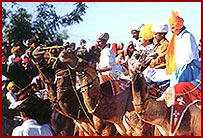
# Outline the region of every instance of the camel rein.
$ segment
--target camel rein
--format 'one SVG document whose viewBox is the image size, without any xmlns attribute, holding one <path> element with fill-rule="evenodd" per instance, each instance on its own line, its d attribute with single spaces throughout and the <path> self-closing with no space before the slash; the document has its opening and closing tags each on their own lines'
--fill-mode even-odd
<svg viewBox="0 0 203 138">
<path fill-rule="evenodd" d="M 70 78 L 73 90 L 74 90 L 75 94 L 80 106 L 82 109 L 85 115 L 92 126 L 94 127 L 94 124 L 93 123 L 87 114 L 87 112 L 85 110 L 83 104 L 82 106 L 82 101 L 81 101 L 77 92 L 76 87 L 73 80 L 71 73 L 71 72 L 72 71 L 68 70 L 70 75 Z M 70 68 L 71 70 L 75 70 L 78 66 L 79 62 L 82 62 L 83 60 L 84 59 L 80 59 L 80 61 L 78 61 L 76 65 L 78 65 L 72 68 Z M 70 67 L 69 65 L 68 67 Z"/>
</svg>

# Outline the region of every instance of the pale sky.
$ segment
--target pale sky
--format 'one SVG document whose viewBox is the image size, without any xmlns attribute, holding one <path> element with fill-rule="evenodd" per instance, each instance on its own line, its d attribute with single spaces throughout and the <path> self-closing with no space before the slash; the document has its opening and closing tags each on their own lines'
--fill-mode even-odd
<svg viewBox="0 0 203 138">
<path fill-rule="evenodd" d="M 86 10 L 86 14 L 82 17 L 84 21 L 79 24 L 75 24 L 66 28 L 70 37 L 67 41 L 74 42 L 78 45 L 81 38 L 87 40 L 87 47 L 89 48 L 95 44 L 95 34 L 99 32 L 108 32 L 110 36 L 109 43 L 122 43 L 126 46 L 131 39 L 131 35 L 129 29 L 130 24 L 134 22 L 138 22 L 146 24 L 150 23 L 154 24 L 159 23 L 168 24 L 168 19 L 170 15 L 171 10 L 178 10 L 179 14 L 184 20 L 184 24 L 187 30 L 191 32 L 195 37 L 198 44 L 201 37 L 201 2 L 85 2 L 88 7 Z M 68 12 L 68 13 L 73 10 L 74 6 L 73 7 L 74 2 L 51 2 L 56 8 L 57 14 L 63 15 Z M 34 15 L 34 11 L 39 3 L 37 2 L 18 2 L 22 7 L 26 8 L 29 13 Z M 167 37 L 170 41 L 171 32 L 169 31 Z M 4 2 L 3 5 L 4 5 L 9 3 Z"/>
</svg>

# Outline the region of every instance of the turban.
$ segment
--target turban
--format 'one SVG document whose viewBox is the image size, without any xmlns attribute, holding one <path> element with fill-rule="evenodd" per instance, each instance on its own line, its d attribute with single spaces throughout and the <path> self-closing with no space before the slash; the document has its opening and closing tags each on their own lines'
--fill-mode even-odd
<svg viewBox="0 0 203 138">
<path fill-rule="evenodd" d="M 6 88 L 7 88 L 8 92 L 13 86 L 15 86 L 14 82 L 9 82 Z"/>
<path fill-rule="evenodd" d="M 13 46 L 15 47 L 11 48 L 11 53 L 13 54 L 14 53 L 20 49 L 20 46 L 15 46 L 17 47 Z"/>
<path fill-rule="evenodd" d="M 109 37 L 109 34 L 105 32 L 106 33 L 100 33 L 96 34 L 96 40 L 103 40 L 108 41 Z"/>
<path fill-rule="evenodd" d="M 153 38 L 154 36 L 154 34 L 152 30 L 152 24 L 148 24 L 144 26 L 143 26 L 140 31 L 139 36 L 140 37 L 141 37 L 146 40 L 149 40 Z"/>
<path fill-rule="evenodd" d="M 156 33 L 167 33 L 168 31 L 168 25 L 166 24 L 155 24 L 157 25 L 153 25 L 152 30 Z"/>
<path fill-rule="evenodd" d="M 170 27 L 175 27 L 175 29 L 181 29 L 183 27 L 184 19 L 179 17 L 179 13 L 177 11 L 173 11 L 172 10 L 171 15 L 169 18 L 169 23 Z"/>
<path fill-rule="evenodd" d="M 138 23 L 134 22 L 136 23 L 132 23 L 129 28 L 130 31 L 136 30 L 134 31 L 140 31 L 140 29 L 145 25 L 142 23 Z"/>
</svg>

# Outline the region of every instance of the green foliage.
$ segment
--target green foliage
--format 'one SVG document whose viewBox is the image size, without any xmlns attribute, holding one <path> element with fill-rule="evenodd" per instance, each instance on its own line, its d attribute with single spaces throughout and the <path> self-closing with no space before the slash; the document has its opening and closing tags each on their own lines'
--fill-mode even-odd
<svg viewBox="0 0 203 138">
<path fill-rule="evenodd" d="M 12 10 L 8 10 L 3 7 L 2 8 L 2 18 L 3 34 L 4 40 L 9 40 L 10 43 L 22 42 L 34 36 L 35 33 L 39 34 L 40 38 L 47 41 L 47 42 L 59 39 L 64 39 L 68 38 L 67 31 L 68 30 L 63 30 L 62 33 L 59 33 L 61 28 L 69 26 L 73 24 L 79 23 L 83 21 L 82 16 L 84 16 L 86 12 L 86 8 L 88 8 L 85 3 L 80 2 L 74 3 L 75 7 L 73 11 L 69 13 L 65 13 L 63 16 L 57 15 L 55 7 L 51 3 L 45 2 L 39 4 L 36 8 L 37 16 L 33 19 L 32 15 L 27 13 L 26 9 L 18 7 L 18 3 L 12 3 L 11 9 L 17 8 L 15 9 L 18 9 L 14 11 Z"/>
<path fill-rule="evenodd" d="M 68 13 L 62 16 L 58 15 L 57 14 L 54 6 L 51 4 L 45 2 L 37 6 L 37 11 L 38 13 L 36 19 L 33 23 L 34 29 L 36 32 L 37 33 L 41 34 L 41 36 L 46 36 L 48 40 L 51 41 L 52 41 L 58 37 L 62 36 L 57 34 L 58 30 L 60 30 L 61 27 L 66 27 L 71 25 L 75 23 L 80 23 L 78 22 L 83 21 L 82 18 L 82 16 L 86 13 L 85 9 L 88 7 L 83 3 L 80 2 L 78 3 L 73 4 L 76 5 L 76 9 L 75 9 L 70 13 Z"/>
</svg>

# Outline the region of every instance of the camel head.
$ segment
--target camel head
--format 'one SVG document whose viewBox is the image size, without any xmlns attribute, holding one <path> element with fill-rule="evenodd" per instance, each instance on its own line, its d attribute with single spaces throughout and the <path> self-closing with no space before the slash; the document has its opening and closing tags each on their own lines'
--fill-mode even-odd
<svg viewBox="0 0 203 138">
<path fill-rule="evenodd" d="M 131 57 L 128 61 L 129 71 L 129 73 L 131 77 L 132 80 L 133 78 L 134 75 L 139 73 L 139 74 L 145 70 L 149 65 L 152 59 L 154 59 L 159 55 L 153 50 L 142 50 L 140 51 L 134 51 Z"/>
<path fill-rule="evenodd" d="M 65 62 L 72 70 L 75 70 L 79 72 L 79 71 L 84 70 L 88 65 L 89 67 L 89 62 L 91 58 L 91 57 L 88 51 L 87 51 L 83 49 L 75 51 L 72 51 L 72 50 L 68 48 L 69 49 L 62 50 L 60 54 L 59 55 L 59 59 L 61 62 Z"/>
</svg>

